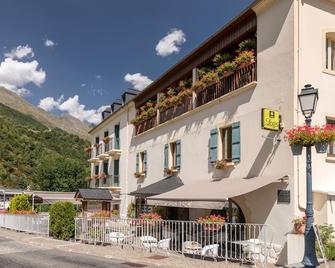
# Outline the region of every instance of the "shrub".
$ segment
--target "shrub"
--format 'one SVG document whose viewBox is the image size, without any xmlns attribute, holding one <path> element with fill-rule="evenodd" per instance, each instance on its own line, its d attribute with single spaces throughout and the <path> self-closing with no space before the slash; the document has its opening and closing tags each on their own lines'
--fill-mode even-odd
<svg viewBox="0 0 335 268">
<path fill-rule="evenodd" d="M 238 51 L 240 52 L 248 50 L 255 50 L 256 48 L 256 39 L 248 39 L 243 41 L 239 44 L 239 48 Z"/>
<path fill-rule="evenodd" d="M 9 212 L 14 213 L 12 212 L 23 211 L 30 211 L 32 208 L 31 204 L 29 202 L 29 196 L 26 194 L 22 194 L 18 195 L 15 195 L 11 200 L 9 207 Z"/>
<path fill-rule="evenodd" d="M 225 53 L 221 54 L 216 54 L 212 61 L 213 61 L 213 62 L 215 66 L 219 66 L 225 62 L 229 61 L 233 58 L 232 57 L 229 53 Z"/>
<path fill-rule="evenodd" d="M 335 245 L 334 241 L 335 235 L 335 230 L 333 226 L 331 225 L 325 224 L 319 226 L 320 236 L 321 241 L 324 247 L 324 251 L 325 255 L 328 260 L 335 260 Z M 316 249 L 317 253 L 321 258 L 321 251 L 320 251 L 318 243 L 316 243 Z"/>
<path fill-rule="evenodd" d="M 57 202 L 53 204 L 52 204 L 49 210 L 50 220 L 50 231 L 52 236 L 56 238 L 64 240 L 68 240 L 74 236 L 75 224 L 74 219 L 76 215 L 76 211 L 74 206 L 72 203 L 68 202 Z"/>
</svg>

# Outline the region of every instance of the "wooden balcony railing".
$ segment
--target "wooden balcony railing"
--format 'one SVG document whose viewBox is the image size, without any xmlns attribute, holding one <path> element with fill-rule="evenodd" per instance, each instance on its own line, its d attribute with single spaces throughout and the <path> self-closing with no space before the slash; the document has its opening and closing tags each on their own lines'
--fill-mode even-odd
<svg viewBox="0 0 335 268">
<path fill-rule="evenodd" d="M 157 126 L 157 116 L 156 114 L 151 117 L 147 119 L 142 121 L 135 126 L 136 135 L 137 135 L 150 129 L 156 126 Z"/>
<path fill-rule="evenodd" d="M 201 91 L 197 93 L 196 105 L 197 107 L 205 104 L 222 96 L 242 87 L 254 81 L 256 81 L 257 77 L 256 70 L 256 62 L 246 66 L 239 69 L 228 75 L 221 78 L 219 82 L 211 85 L 207 87 Z"/>
<path fill-rule="evenodd" d="M 160 111 L 159 122 L 161 124 L 168 121 L 189 111 L 192 109 L 192 98 L 191 96 L 189 97 L 185 97 L 180 104 L 170 107 L 167 109 L 161 112 Z"/>
</svg>

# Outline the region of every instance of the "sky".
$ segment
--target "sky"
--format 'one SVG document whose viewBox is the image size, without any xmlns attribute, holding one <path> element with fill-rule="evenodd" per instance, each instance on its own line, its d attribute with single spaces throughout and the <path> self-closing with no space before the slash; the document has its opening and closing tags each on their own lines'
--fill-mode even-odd
<svg viewBox="0 0 335 268">
<path fill-rule="evenodd" d="M 248 6 L 253 0 L 121 0 L 1 0 L 0 30 L 0 84 L 17 93 L 31 103 L 57 115 L 67 113 L 86 123 L 95 124 L 101 120 L 100 112 L 120 96 L 126 88 L 135 88 L 141 90 L 194 49 Z"/>
</svg>

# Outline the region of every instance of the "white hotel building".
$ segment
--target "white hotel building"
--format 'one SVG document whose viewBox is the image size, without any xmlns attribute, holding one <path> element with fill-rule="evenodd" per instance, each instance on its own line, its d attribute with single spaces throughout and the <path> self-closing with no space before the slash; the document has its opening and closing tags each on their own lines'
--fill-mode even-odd
<svg viewBox="0 0 335 268">
<path fill-rule="evenodd" d="M 170 219 L 193 220 L 213 212 L 223 214 L 227 221 L 267 224 L 273 226 L 276 231 L 276 241 L 284 246 L 286 242 L 286 234 L 292 230 L 292 219 L 302 215 L 306 205 L 305 168 L 305 156 L 294 156 L 284 138 L 285 131 L 304 122 L 298 103 L 297 96 L 305 84 L 311 84 L 319 89 L 319 100 L 313 120 L 314 124 L 334 123 L 335 115 L 335 0 L 257 0 L 247 9 L 176 64 L 141 92 L 126 91 L 121 100 L 113 103 L 110 109 L 105 112 L 103 121 L 90 131 L 93 149 L 90 158 L 92 178 L 104 172 L 108 177 L 90 180 L 90 187 L 108 188 L 116 197 L 113 206 L 119 209 L 121 217 L 126 217 L 128 204 L 137 203 L 139 209 L 147 209 L 148 205 L 164 206 L 165 217 Z M 218 82 L 192 94 L 177 105 L 155 114 L 134 126 L 131 122 L 144 104 L 150 100 L 156 105 L 159 101 L 159 94 L 182 79 L 188 79 L 196 84 L 199 69 L 210 64 L 217 53 L 236 51 L 239 43 L 250 38 L 257 38 L 256 62 L 238 70 Z M 318 154 L 313 150 L 313 182 L 315 222 L 335 224 L 335 152 L 331 145 L 328 154 Z M 261 115 L 262 107 L 277 111 L 281 114 L 282 131 L 271 131 L 261 128 Z M 217 159 L 229 162 L 224 169 L 216 168 L 214 164 Z M 103 138 L 109 136 L 111 141 L 105 145 Z"/>
</svg>

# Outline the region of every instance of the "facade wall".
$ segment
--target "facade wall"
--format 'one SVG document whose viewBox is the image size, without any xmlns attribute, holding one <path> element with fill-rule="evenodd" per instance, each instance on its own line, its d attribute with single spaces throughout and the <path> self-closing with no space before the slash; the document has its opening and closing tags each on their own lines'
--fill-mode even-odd
<svg viewBox="0 0 335 268">
<path fill-rule="evenodd" d="M 151 130 L 132 139 L 129 155 L 129 169 L 131 173 L 135 173 L 136 159 L 136 153 L 147 150 L 148 172 L 144 179 L 129 178 L 129 192 L 145 186 L 162 179 L 164 175 L 164 144 L 181 139 L 181 163 L 180 176 L 185 184 L 206 180 L 219 179 L 230 177 L 282 176 L 290 175 L 289 184 L 277 183 L 241 197 L 236 198 L 236 202 L 240 205 L 246 217 L 247 222 L 266 223 L 274 226 L 278 233 L 278 239 L 283 242 L 281 238 L 291 227 L 291 221 L 294 214 L 294 200 L 289 204 L 277 204 L 277 189 L 287 189 L 294 193 L 293 182 L 294 168 L 292 155 L 287 144 L 283 141 L 276 142 L 275 133 L 261 129 L 261 108 L 269 108 L 280 111 L 286 126 L 293 126 L 293 109 L 294 51 L 293 37 L 294 33 L 294 8 L 291 0 L 276 1 L 264 12 L 260 11 L 257 15 L 258 26 L 257 31 L 258 52 L 257 57 L 257 71 L 258 75 L 257 84 L 232 97 L 223 97 L 219 102 L 193 111 L 179 119 Z M 209 162 L 209 153 L 208 148 L 211 128 L 227 126 L 235 122 L 240 122 L 241 130 L 241 161 L 236 167 L 225 171 L 215 169 Z"/>
<path fill-rule="evenodd" d="M 299 51 L 300 55 L 299 66 L 299 88 L 301 88 L 306 84 L 310 84 L 319 89 L 319 99 L 316 112 L 312 119 L 314 124 L 326 124 L 326 116 L 335 117 L 334 95 L 335 81 L 335 72 L 329 72 L 325 70 L 325 33 L 330 32 L 335 33 L 335 5 L 334 1 L 324 0 L 315 1 L 311 0 L 303 0 L 299 7 L 300 11 L 299 20 L 299 40 L 300 46 Z M 334 157 L 329 157 L 325 154 L 317 154 L 313 148 L 313 154 L 312 158 L 313 164 L 313 190 L 323 192 L 326 194 L 315 194 L 314 199 L 316 204 L 321 203 L 328 199 L 327 192 L 335 192 L 335 161 Z M 300 190 L 300 206 L 305 208 L 305 157 L 299 157 L 299 168 L 300 172 L 299 176 Z M 328 209 L 328 217 L 329 223 L 335 224 L 335 220 L 334 212 Z M 323 223 L 326 219 L 323 215 L 319 220 L 316 216 L 316 221 Z M 300 114 L 299 119 L 300 125 L 304 119 Z M 332 203 L 326 201 L 327 206 Z"/>
</svg>

